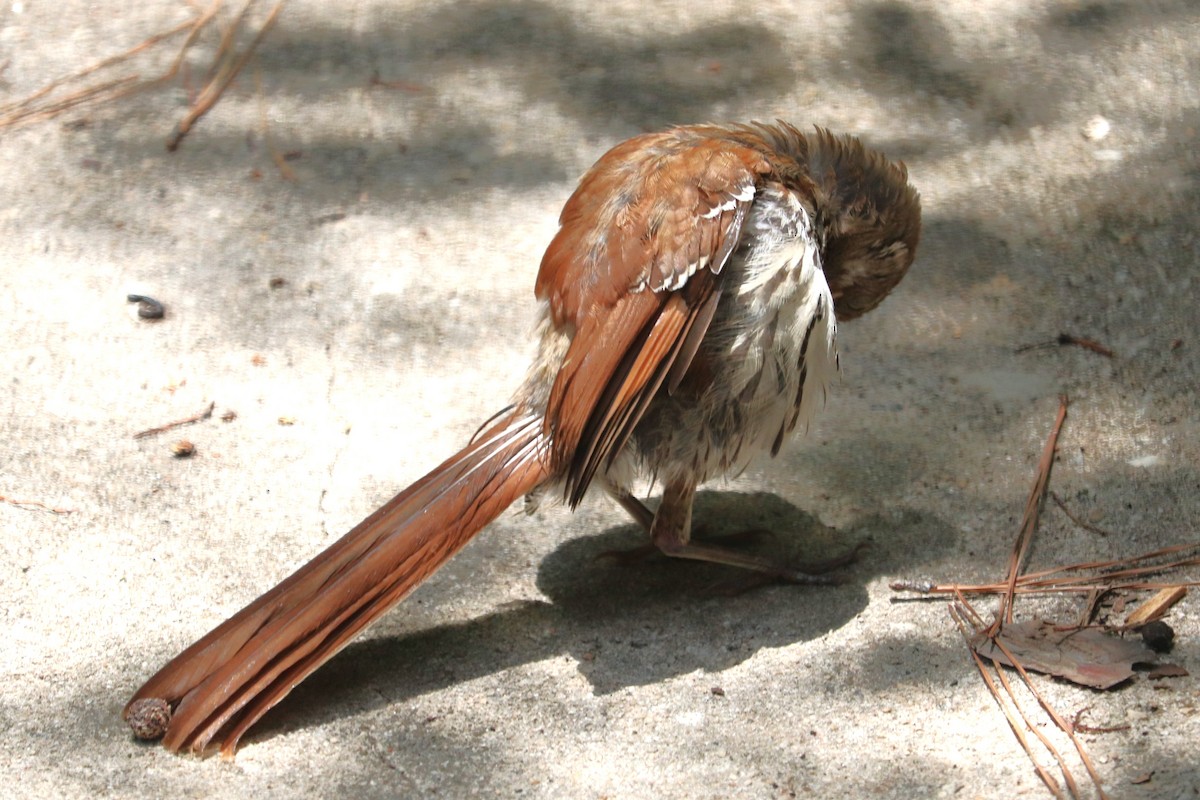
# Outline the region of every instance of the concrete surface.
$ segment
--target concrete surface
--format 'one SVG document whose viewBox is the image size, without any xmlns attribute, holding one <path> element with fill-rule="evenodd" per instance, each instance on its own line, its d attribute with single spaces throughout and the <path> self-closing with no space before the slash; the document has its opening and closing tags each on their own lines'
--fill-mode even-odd
<svg viewBox="0 0 1200 800">
<path fill-rule="evenodd" d="M 1200 9 L 1195 2 L 859 2 L 317 2 L 290 0 L 255 61 L 174 155 L 162 146 L 188 97 L 182 83 L 0 135 L 0 355 L 8 375 L 0 404 L 0 495 L 73 510 L 69 515 L 0 503 L 0 795 L 63 797 L 1033 797 L 1047 795 L 971 666 L 942 603 L 894 603 L 886 583 L 897 576 L 973 581 L 1000 577 L 1060 391 L 1073 401 L 1051 487 L 1082 515 L 1120 535 L 1097 537 L 1048 506 L 1032 559 L 1035 567 L 1132 553 L 1197 538 L 1200 346 L 1196 307 L 1200 189 Z M 504 517 L 428 585 L 312 679 L 266 720 L 232 763 L 179 757 L 133 742 L 117 716 L 127 697 L 159 664 L 291 570 L 456 447 L 508 396 L 529 357 L 533 274 L 575 178 L 613 142 L 672 122 L 780 118 L 855 132 L 907 164 L 924 197 L 926 232 L 914 271 L 877 313 L 842 329 L 844 380 L 814 428 L 781 456 L 705 493 L 700 516 L 716 531 L 772 524 L 783 547 L 818 556 L 867 540 L 872 548 L 838 588 L 771 587 L 727 600 L 707 591 L 725 572 L 678 562 L 619 568 L 595 556 L 639 536 L 610 502 Z M 1200 779 L 1200 689 L 1189 677 L 1101 694 L 1043 679 L 1038 684 L 1063 713 L 1130 729 L 1084 736 L 1113 797 L 1195 797 Z M 185 3 L 5 1 L 0 11 L 0 100 L 9 101 L 186 18 Z M 1200 672 L 1200 613 L 1190 597 L 1170 615 L 1180 639 L 1172 660 Z M 1116 351 L 1113 360 L 1076 347 L 1013 351 L 1063 332 L 1095 338 Z M 133 432 L 199 412 L 212 401 L 215 416 L 191 427 L 135 441 Z M 139 321 L 124 296 L 136 290 L 168 304 L 165 321 Z M 192 89 L 216 49 L 211 30 L 189 58 Z M 1022 611 L 1073 619 L 1075 600 L 1023 604 Z M 137 63 L 148 76 L 171 59 L 174 43 Z M 271 160 L 266 137 L 297 175 L 287 183 Z M 185 437 L 197 446 L 192 459 L 172 458 L 170 444 Z M 1102 140 L 1084 135 L 1097 114 L 1112 126 Z"/>
</svg>

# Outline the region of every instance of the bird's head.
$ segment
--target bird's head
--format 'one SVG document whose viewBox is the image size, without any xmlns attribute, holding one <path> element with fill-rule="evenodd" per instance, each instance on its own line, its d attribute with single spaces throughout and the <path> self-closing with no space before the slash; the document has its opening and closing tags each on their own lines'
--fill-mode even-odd
<svg viewBox="0 0 1200 800">
<path fill-rule="evenodd" d="M 827 202 L 827 207 L 819 209 L 824 229 L 823 269 L 834 300 L 835 314 L 839 320 L 851 319 L 874 309 L 903 277 L 913 261 L 920 236 L 921 222 L 920 200 L 916 189 L 909 184 L 906 166 L 864 147 L 856 137 L 836 136 L 819 127 L 815 133 L 806 134 L 809 175 Z"/>
</svg>

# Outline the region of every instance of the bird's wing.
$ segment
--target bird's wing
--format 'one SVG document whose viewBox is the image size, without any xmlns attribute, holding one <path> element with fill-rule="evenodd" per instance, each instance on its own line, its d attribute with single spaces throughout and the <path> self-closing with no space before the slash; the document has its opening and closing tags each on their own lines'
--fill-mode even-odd
<svg viewBox="0 0 1200 800">
<path fill-rule="evenodd" d="M 585 177 L 562 211 L 560 229 L 543 258 L 536 287 L 538 297 L 548 301 L 554 325 L 573 334 L 571 342 L 549 397 L 545 423 L 554 463 L 565 467 L 565 494 L 571 505 L 578 504 L 597 470 L 607 467 L 631 434 L 656 392 L 665 384 L 673 391 L 687 370 L 712 319 L 720 297 L 721 270 L 737 246 L 758 185 L 771 168 L 762 152 L 749 145 L 713 137 L 700 128 L 678 128 L 669 132 L 637 137 L 608 152 Z"/>
</svg>

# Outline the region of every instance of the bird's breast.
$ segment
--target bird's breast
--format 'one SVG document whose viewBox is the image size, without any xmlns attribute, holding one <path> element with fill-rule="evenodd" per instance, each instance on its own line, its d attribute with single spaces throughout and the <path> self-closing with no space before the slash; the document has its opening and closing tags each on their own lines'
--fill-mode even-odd
<svg viewBox="0 0 1200 800">
<path fill-rule="evenodd" d="M 701 384 L 670 397 L 660 395 L 634 436 L 643 463 L 662 479 L 682 476 L 701 481 L 720 475 L 740 472 L 760 452 L 776 453 L 795 426 L 807 422 L 825 400 L 826 388 L 838 371 L 833 300 L 821 266 L 819 241 L 810 215 L 801 202 L 786 191 L 767 188 L 756 197 L 737 251 L 723 269 L 721 301 L 693 366 L 705 377 Z"/>
<path fill-rule="evenodd" d="M 711 333 L 709 355 L 724 363 L 725 385 L 715 389 L 720 394 L 755 408 L 773 410 L 763 422 L 768 429 L 782 421 L 788 431 L 815 410 L 812 399 L 823 399 L 826 385 L 837 372 L 836 323 L 833 313 L 833 300 L 822 269 L 819 239 L 810 214 L 795 195 L 782 189 L 768 189 L 754 202 L 742 245 L 728 266 L 724 295 Z"/>
</svg>

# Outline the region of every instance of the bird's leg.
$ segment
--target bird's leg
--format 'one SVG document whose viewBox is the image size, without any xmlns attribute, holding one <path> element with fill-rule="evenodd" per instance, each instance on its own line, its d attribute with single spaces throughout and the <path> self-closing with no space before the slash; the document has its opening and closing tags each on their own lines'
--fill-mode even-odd
<svg viewBox="0 0 1200 800">
<path fill-rule="evenodd" d="M 651 527 L 656 514 L 648 508 L 645 504 L 626 489 L 606 484 L 605 488 L 613 499 L 630 514 L 633 518 L 647 533 L 651 533 Z"/>
<path fill-rule="evenodd" d="M 610 496 L 645 530 L 647 534 L 651 534 L 655 513 L 647 505 L 625 489 L 609 485 L 605 487 Z M 716 537 L 715 541 L 723 544 L 739 545 L 759 539 L 765 536 L 774 537 L 774 532 L 764 528 L 756 528 Z M 656 545 L 651 544 L 628 551 L 608 551 L 605 556 L 621 556 L 630 555 L 637 559 L 661 551 Z M 692 530 L 692 537 L 698 539 L 715 540 L 704 535 L 706 526 L 702 523 Z"/>
<path fill-rule="evenodd" d="M 795 567 L 783 564 L 766 557 L 740 552 L 734 547 L 765 536 L 775 536 L 775 531 L 758 528 L 734 533 L 701 543 L 691 537 L 704 529 L 703 524 L 693 531 L 691 527 L 691 512 L 696 488 L 673 483 L 664 489 L 663 499 L 657 514 L 626 489 L 610 485 L 606 487 L 609 494 L 652 538 L 651 543 L 630 549 L 604 551 L 600 557 L 612 558 L 622 564 L 637 563 L 659 552 L 670 557 L 688 558 L 744 568 L 768 577 L 801 583 L 836 583 L 831 579 L 821 578 L 822 574 L 839 569 L 855 561 L 865 545 L 860 545 L 842 555 L 827 560 L 803 563 Z"/>
<path fill-rule="evenodd" d="M 634 520 L 648 535 L 652 533 L 652 527 L 656 513 L 626 489 L 606 484 L 606 490 L 613 499 L 627 511 Z M 701 524 L 691 532 L 692 538 L 705 539 L 710 542 L 718 542 L 724 545 L 739 545 L 754 541 L 766 536 L 774 537 L 774 532 L 766 529 L 750 529 L 714 538 L 704 537 L 705 525 Z M 632 563 L 663 552 L 656 544 L 651 543 L 626 550 L 614 550 L 602 552 L 601 556 L 611 558 L 623 563 Z"/>
<path fill-rule="evenodd" d="M 667 556 L 704 561 L 737 567 L 794 583 L 813 584 L 831 584 L 837 581 L 816 572 L 800 569 L 767 557 L 743 552 L 733 548 L 717 544 L 695 542 L 691 540 L 691 517 L 696 488 L 694 483 L 686 481 L 673 481 L 665 484 L 662 500 L 650 526 L 652 543 Z M 846 563 L 846 559 L 840 559 L 829 568 L 835 568 Z"/>
<path fill-rule="evenodd" d="M 630 514 L 637 523 L 649 534 L 651 530 L 655 515 L 644 503 L 623 487 L 618 487 L 606 482 L 605 488 L 609 495 Z M 650 543 L 633 548 L 608 550 L 599 554 L 598 558 L 609 558 L 622 565 L 632 565 L 661 552 L 654 544 Z"/>
</svg>

